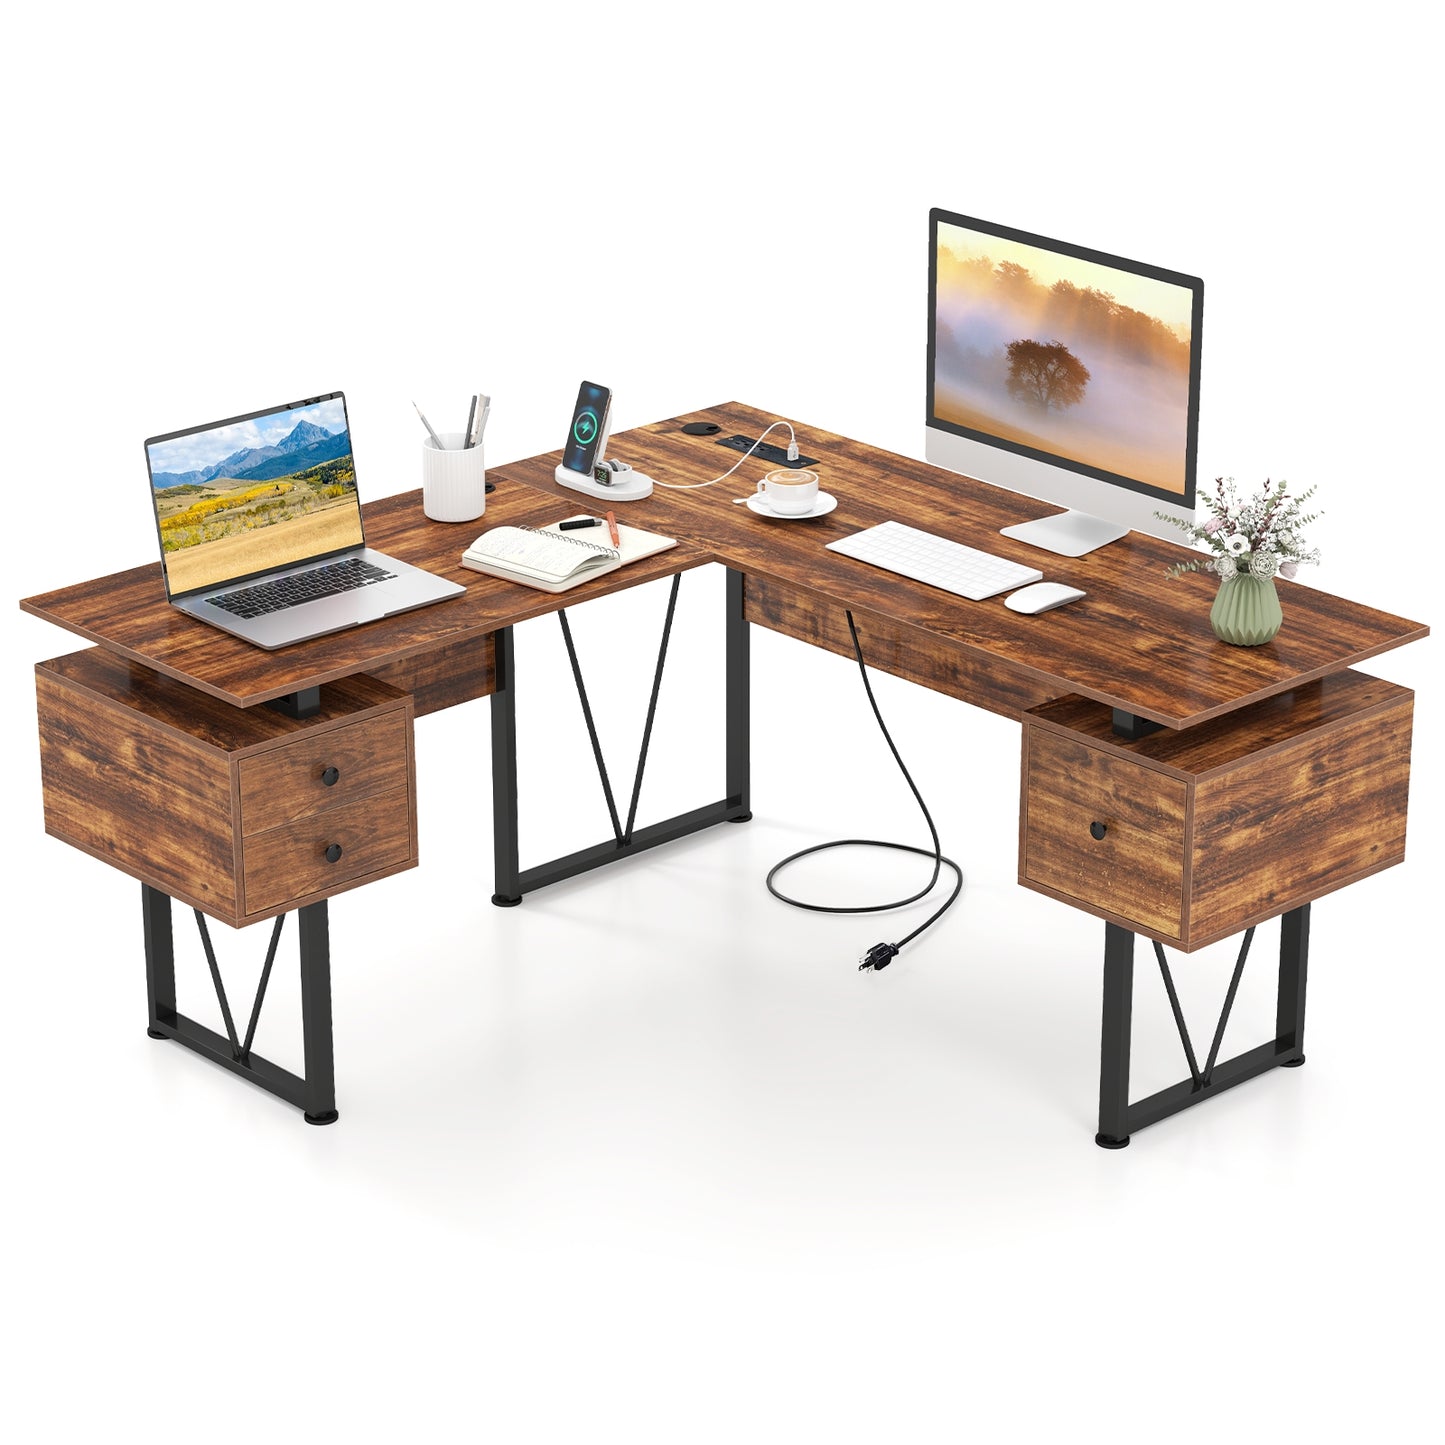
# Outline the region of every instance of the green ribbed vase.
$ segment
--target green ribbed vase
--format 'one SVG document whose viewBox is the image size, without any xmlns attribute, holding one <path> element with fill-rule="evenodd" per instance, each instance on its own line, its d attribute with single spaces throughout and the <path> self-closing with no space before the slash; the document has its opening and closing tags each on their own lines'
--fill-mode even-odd
<svg viewBox="0 0 1445 1445">
<path fill-rule="evenodd" d="M 1240 646 L 1256 646 L 1271 641 L 1281 629 L 1283 616 L 1273 576 L 1264 578 L 1245 573 L 1222 579 L 1210 616 L 1211 625 L 1217 637 L 1227 643 Z"/>
</svg>

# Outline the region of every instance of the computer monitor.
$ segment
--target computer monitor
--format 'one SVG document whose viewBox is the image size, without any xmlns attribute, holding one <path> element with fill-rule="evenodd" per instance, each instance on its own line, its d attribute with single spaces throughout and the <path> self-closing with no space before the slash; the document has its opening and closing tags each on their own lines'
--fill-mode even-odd
<svg viewBox="0 0 1445 1445">
<path fill-rule="evenodd" d="M 1178 540 L 1179 532 L 1155 516 L 1156 509 L 1192 521 L 1195 499 L 1203 282 L 1197 278 L 934 208 L 930 213 L 926 456 L 933 463 L 1071 510 L 1002 529 L 1008 535 L 1063 555 L 1081 556 L 1136 529 Z"/>
</svg>

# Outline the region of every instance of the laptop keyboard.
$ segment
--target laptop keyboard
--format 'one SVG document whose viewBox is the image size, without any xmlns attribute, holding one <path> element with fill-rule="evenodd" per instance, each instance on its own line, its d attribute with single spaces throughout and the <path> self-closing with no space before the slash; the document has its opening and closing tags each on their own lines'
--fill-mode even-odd
<svg viewBox="0 0 1445 1445">
<path fill-rule="evenodd" d="M 353 556 L 303 572 L 212 597 L 208 601 L 235 616 L 247 619 L 283 610 L 326 597 L 355 590 L 396 576 L 368 561 Z"/>
</svg>

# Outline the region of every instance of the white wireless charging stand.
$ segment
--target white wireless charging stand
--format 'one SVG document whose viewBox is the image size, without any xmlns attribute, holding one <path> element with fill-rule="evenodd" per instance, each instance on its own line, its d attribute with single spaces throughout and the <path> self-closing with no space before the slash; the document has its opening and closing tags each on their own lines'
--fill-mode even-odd
<svg viewBox="0 0 1445 1445">
<path fill-rule="evenodd" d="M 615 461 L 608 462 L 603 460 L 608 439 L 608 431 L 605 427 L 596 455 L 596 465 L 593 474 L 577 472 L 559 464 L 554 471 L 554 478 L 559 485 L 594 498 L 617 503 L 644 499 L 652 494 L 654 484 L 651 478 L 631 468 L 628 464 Z"/>
</svg>

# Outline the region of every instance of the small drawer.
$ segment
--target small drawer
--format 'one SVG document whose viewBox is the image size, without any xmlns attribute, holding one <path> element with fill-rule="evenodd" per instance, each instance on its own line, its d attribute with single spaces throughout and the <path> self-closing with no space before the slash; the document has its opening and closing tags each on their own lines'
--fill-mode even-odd
<svg viewBox="0 0 1445 1445">
<path fill-rule="evenodd" d="M 302 734 L 283 746 L 239 760 L 242 835 L 248 838 L 324 810 L 406 786 L 408 775 L 408 718 L 399 710 L 317 734 Z"/>
<path fill-rule="evenodd" d="M 1174 938 L 1182 932 L 1185 880 L 1187 788 L 1184 782 L 1066 737 L 1035 728 L 1028 730 L 1022 870 L 1023 880 L 1076 899 L 1092 907 Z"/>
<path fill-rule="evenodd" d="M 318 810 L 309 816 L 246 838 L 243 845 L 244 908 L 250 914 L 287 906 L 360 877 L 415 861 L 409 791 L 405 785 L 389 792 Z"/>
</svg>

